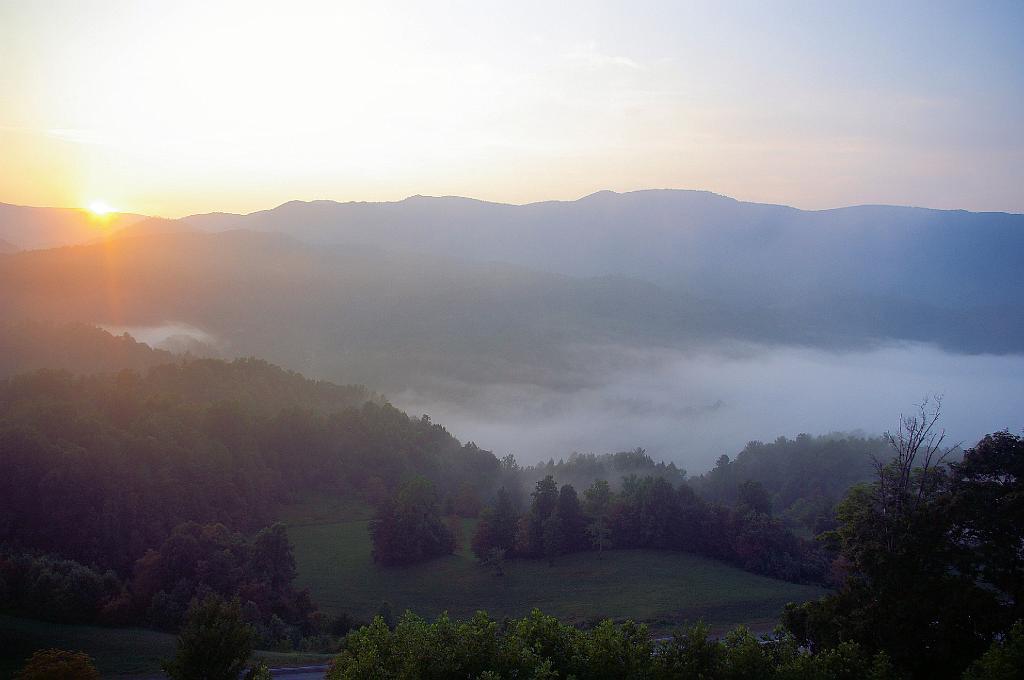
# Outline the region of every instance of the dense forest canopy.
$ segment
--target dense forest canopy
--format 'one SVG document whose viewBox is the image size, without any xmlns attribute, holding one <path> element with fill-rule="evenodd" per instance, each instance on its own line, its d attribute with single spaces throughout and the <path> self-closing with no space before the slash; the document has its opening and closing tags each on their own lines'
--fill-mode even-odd
<svg viewBox="0 0 1024 680">
<path fill-rule="evenodd" d="M 108 373 L 125 369 L 144 370 L 155 366 L 176 362 L 177 358 L 169 352 L 152 348 L 128 335 L 115 336 L 101 328 L 81 323 L 57 324 L 50 322 L 0 319 L 0 377 L 41 369 L 61 369 L 78 374 Z"/>
<path fill-rule="evenodd" d="M 794 525 L 816 534 L 829 527 L 833 507 L 853 485 L 871 480 L 874 473 L 873 460 L 892 455 L 883 438 L 835 434 L 820 436 L 802 434 L 793 439 L 780 437 L 771 443 L 751 442 L 731 460 L 727 455 L 721 456 L 712 470 L 689 481 L 695 490 L 707 499 L 733 505 L 739 503 L 741 489 L 746 482 L 756 482 L 765 492 L 775 514 Z"/>
</svg>

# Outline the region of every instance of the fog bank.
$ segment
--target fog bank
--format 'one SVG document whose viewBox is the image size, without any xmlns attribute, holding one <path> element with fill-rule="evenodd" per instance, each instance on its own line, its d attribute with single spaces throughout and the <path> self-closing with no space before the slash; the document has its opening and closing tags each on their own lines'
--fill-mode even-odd
<svg viewBox="0 0 1024 680">
<path fill-rule="evenodd" d="M 388 396 L 395 405 L 414 413 L 427 413 L 463 440 L 471 440 L 501 455 L 510 452 L 526 464 L 579 452 L 605 452 L 643 446 L 657 459 L 671 460 L 696 475 L 710 467 L 721 453 L 734 454 L 752 439 L 770 441 L 781 435 L 859 430 L 873 435 L 895 427 L 901 412 L 910 412 L 927 394 L 944 394 L 943 421 L 951 440 L 972 444 L 983 434 L 1005 428 L 1018 432 L 1024 424 L 1024 393 L 1019 389 L 1024 372 L 1024 356 L 955 355 L 925 344 L 895 344 L 864 351 L 838 353 L 812 349 L 734 345 L 690 352 L 620 347 L 600 348 L 616 368 L 604 374 L 598 386 L 559 391 L 532 384 L 448 385 L 438 389 L 409 390 Z"/>
</svg>

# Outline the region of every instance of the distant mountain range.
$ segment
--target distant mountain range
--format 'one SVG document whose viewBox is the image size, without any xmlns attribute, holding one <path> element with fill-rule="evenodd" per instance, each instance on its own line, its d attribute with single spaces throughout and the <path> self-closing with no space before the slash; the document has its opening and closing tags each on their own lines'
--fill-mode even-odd
<svg viewBox="0 0 1024 680">
<path fill-rule="evenodd" d="M 0 240 L 11 250 L 22 250 L 59 247 L 93 241 L 107 233 L 114 232 L 145 219 L 145 216 L 127 213 L 118 213 L 99 218 L 85 210 L 65 208 L 27 207 L 0 203 Z M 0 242 L 0 253 L 5 252 L 4 244 Z"/>
<path fill-rule="evenodd" d="M 23 320 L 94 323 L 172 351 L 229 358 L 254 355 L 313 377 L 366 385 L 413 413 L 428 413 L 486 447 L 514 452 L 530 462 L 579 450 L 643 446 L 685 466 L 703 467 L 752 438 L 826 428 L 885 427 L 876 407 L 896 412 L 931 391 L 947 393 L 958 404 L 960 438 L 1016 425 L 1018 395 L 1012 377 L 1024 359 L 1024 216 L 868 206 L 819 212 L 745 203 L 703 192 L 657 191 L 623 194 L 601 193 L 573 202 L 510 206 L 456 198 L 413 198 L 394 203 L 292 203 L 251 215 L 204 215 L 175 220 L 131 216 L 100 231 L 65 211 L 10 212 L 36 221 L 0 224 L 0 235 L 21 250 L 0 255 L 0 321 L 31 329 Z M 40 344 L 22 332 L 7 371 L 48 364 L 105 370 L 88 343 Z M 80 244 L 40 249 L 44 240 Z"/>
<path fill-rule="evenodd" d="M 502 269 L 504 280 L 546 281 L 534 294 L 559 297 L 548 288 L 587 288 L 595 300 L 628 300 L 639 309 L 613 311 L 619 328 L 647 338 L 653 332 L 668 342 L 696 336 L 733 337 L 751 341 L 845 347 L 890 340 L 930 341 L 955 352 L 1024 353 L 1024 268 L 1018 263 L 1024 248 L 1024 215 L 881 206 L 864 206 L 818 211 L 742 202 L 707 192 L 656 190 L 625 193 L 600 192 L 576 201 L 509 205 L 452 197 L 415 197 L 388 203 L 289 202 L 271 210 L 242 215 L 215 213 L 174 220 L 120 216 L 120 236 L 243 230 L 284 234 L 303 243 L 331 250 L 304 250 L 294 241 L 279 241 L 288 253 L 301 252 L 319 262 L 329 253 L 350 265 L 385 255 L 423 264 L 425 257 L 454 277 L 478 285 L 479 267 L 498 262 L 520 267 Z M 95 240 L 97 232 L 67 211 L 5 207 L 0 212 L 0 236 L 23 249 L 43 243 Z M 193 234 L 189 244 L 216 244 L 219 252 L 227 242 L 204 240 Z M 378 283 L 380 292 L 389 288 L 385 265 Z M 67 258 L 53 253 L 39 261 Z M 323 291 L 310 290 L 308 296 L 322 298 Z M 523 323 L 535 322 L 524 310 Z M 574 277 L 571 283 L 550 275 Z M 254 291 L 268 283 L 257 279 Z M 200 276 L 217 276 L 216 268 Z"/>
</svg>

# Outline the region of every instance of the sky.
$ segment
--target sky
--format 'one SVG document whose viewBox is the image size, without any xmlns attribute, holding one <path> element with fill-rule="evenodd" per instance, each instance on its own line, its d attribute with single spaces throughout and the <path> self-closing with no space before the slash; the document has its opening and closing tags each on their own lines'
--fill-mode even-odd
<svg viewBox="0 0 1024 680">
<path fill-rule="evenodd" d="M 742 199 L 816 209 L 869 202 L 1024 213 L 1024 2 L 480 2 L 239 2 L 55 0 L 0 0 L 0 203 L 76 207 L 102 201 L 118 210 L 174 217 L 208 211 L 250 212 L 294 199 L 397 200 L 413 194 L 460 195 L 512 203 L 575 198 L 601 189 L 702 188 Z"/>
</svg>

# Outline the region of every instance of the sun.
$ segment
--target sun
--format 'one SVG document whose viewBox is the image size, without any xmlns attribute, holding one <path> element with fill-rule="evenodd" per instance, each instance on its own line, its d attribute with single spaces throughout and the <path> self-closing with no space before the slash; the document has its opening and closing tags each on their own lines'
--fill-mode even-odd
<svg viewBox="0 0 1024 680">
<path fill-rule="evenodd" d="M 106 202 L 100 200 L 92 201 L 87 207 L 87 210 L 95 217 L 105 217 L 116 211 Z"/>
</svg>

